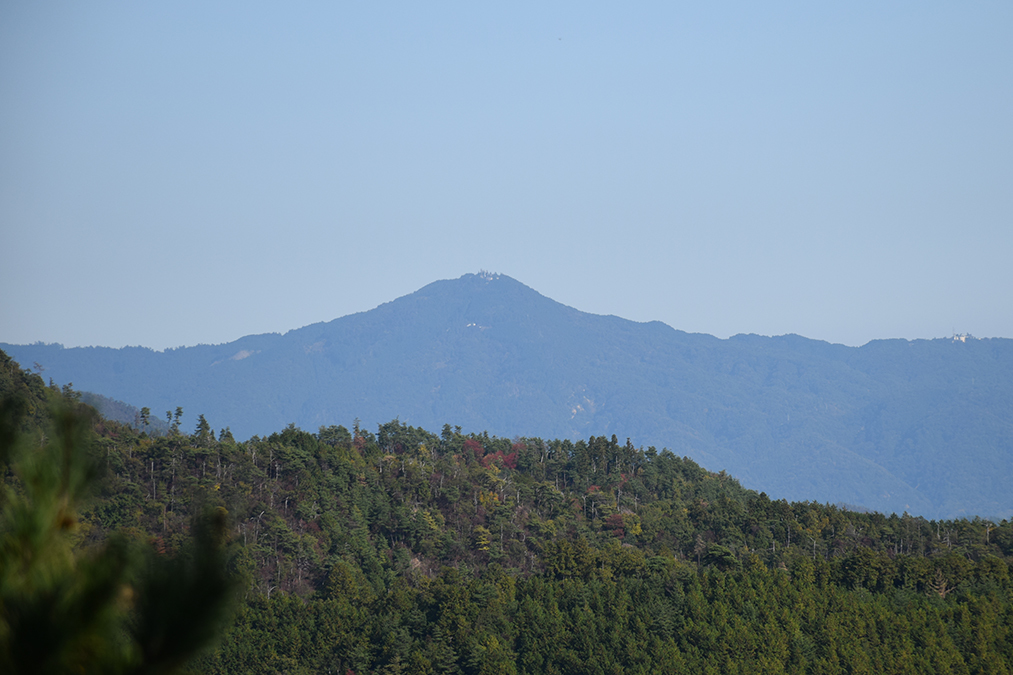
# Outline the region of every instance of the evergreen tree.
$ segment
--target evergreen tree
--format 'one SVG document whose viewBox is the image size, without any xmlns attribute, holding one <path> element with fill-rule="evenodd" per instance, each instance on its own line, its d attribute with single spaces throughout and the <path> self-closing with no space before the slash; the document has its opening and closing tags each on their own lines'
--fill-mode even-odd
<svg viewBox="0 0 1013 675">
<path fill-rule="evenodd" d="M 68 399 L 52 413 L 51 441 L 41 447 L 26 441 L 20 430 L 24 402 L 10 398 L 0 402 L 0 469 L 14 474 L 18 482 L 0 487 L 0 673 L 166 673 L 176 671 L 213 639 L 221 627 L 234 588 L 223 558 L 225 515 L 221 510 L 197 522 L 193 542 L 175 557 L 160 555 L 147 546 L 120 535 L 86 548 L 80 542 L 79 510 L 96 486 L 99 464 L 90 452 L 92 416 Z"/>
</svg>

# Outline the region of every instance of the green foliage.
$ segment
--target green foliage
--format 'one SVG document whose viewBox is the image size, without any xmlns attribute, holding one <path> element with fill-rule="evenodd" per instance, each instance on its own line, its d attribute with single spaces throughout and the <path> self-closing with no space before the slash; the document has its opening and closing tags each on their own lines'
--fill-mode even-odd
<svg viewBox="0 0 1013 675">
<path fill-rule="evenodd" d="M 193 543 L 174 557 L 157 554 L 149 546 L 120 533 L 91 543 L 87 526 L 79 520 L 79 511 L 95 488 L 100 462 L 91 449 L 92 418 L 87 409 L 78 407 L 70 395 L 55 408 L 40 445 L 35 434 L 23 434 L 23 413 L 31 407 L 23 396 L 0 401 L 0 465 L 8 479 L 0 492 L 0 673 L 168 673 L 179 669 L 220 632 L 234 587 L 223 562 L 223 538 L 226 528 L 224 512 L 198 520 Z"/>
<path fill-rule="evenodd" d="M 372 433 L 329 426 L 312 435 L 291 425 L 278 433 L 241 443 L 215 440 L 201 431 L 154 438 L 107 422 L 100 444 L 110 468 L 94 508 L 83 515 L 93 539 L 113 527 L 131 527 L 175 548 L 195 510 L 224 506 L 232 515 L 231 534 L 240 549 L 232 565 L 246 580 L 245 603 L 217 649 L 200 657 L 196 665 L 209 673 L 338 672 L 560 672 L 768 672 L 958 672 L 1010 668 L 1013 638 L 1005 625 L 1013 619 L 1010 523 L 975 520 L 938 521 L 849 511 L 830 505 L 776 501 L 747 490 L 726 474 L 707 472 L 688 459 L 599 437 L 577 442 L 464 434 L 449 427 L 436 435 L 393 420 Z"/>
<path fill-rule="evenodd" d="M 151 552 L 137 554 L 138 539 L 185 560 L 194 516 L 227 508 L 234 551 L 228 568 L 245 582 L 236 620 L 214 648 L 190 663 L 204 673 L 634 673 L 1013 672 L 1013 523 L 978 519 L 939 520 L 853 511 L 826 504 L 772 500 L 672 452 L 621 444 L 616 436 L 575 441 L 468 434 L 447 424 L 439 435 L 393 420 L 371 433 L 357 424 L 310 433 L 293 426 L 241 443 L 225 433 L 214 439 L 208 419 L 189 435 L 180 432 L 158 437 L 106 420 L 97 420 L 93 452 L 108 467 L 65 541 L 81 570 L 107 550 L 106 575 L 89 571 L 96 585 L 123 564 L 134 596 L 149 595 L 155 605 L 172 595 L 138 580 L 152 559 L 200 596 L 200 577 Z M 94 624 L 121 626 L 122 644 L 149 644 L 164 630 L 134 618 L 124 630 L 119 609 Z M 11 494 L 24 495 L 23 480 L 12 473 L 6 483 Z M 151 609 L 152 616 L 188 616 L 184 603 L 177 612 Z M 134 598 L 129 609 L 134 617 L 145 605 Z M 41 432 L 26 435 L 37 447 Z"/>
</svg>

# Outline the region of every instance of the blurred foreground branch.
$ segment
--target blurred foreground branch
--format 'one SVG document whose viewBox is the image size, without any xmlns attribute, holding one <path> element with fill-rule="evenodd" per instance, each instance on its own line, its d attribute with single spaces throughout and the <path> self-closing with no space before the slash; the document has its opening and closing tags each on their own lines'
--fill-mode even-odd
<svg viewBox="0 0 1013 675">
<path fill-rule="evenodd" d="M 79 509 L 97 483 L 99 465 L 90 454 L 91 415 L 69 400 L 53 408 L 50 428 L 40 441 L 21 432 L 26 405 L 16 397 L 0 401 L 0 665 L 1 673 L 169 673 L 177 671 L 220 633 L 231 609 L 236 584 L 226 571 L 224 548 L 227 514 L 223 508 L 206 513 L 194 523 L 192 541 L 173 557 L 157 554 L 150 544 L 115 535 L 96 548 L 83 548 L 74 541 Z"/>
</svg>

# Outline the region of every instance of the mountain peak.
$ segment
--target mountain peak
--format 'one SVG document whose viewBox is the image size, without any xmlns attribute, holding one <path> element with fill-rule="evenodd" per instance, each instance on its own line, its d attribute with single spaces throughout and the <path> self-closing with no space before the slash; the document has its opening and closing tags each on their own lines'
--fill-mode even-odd
<svg viewBox="0 0 1013 675">
<path fill-rule="evenodd" d="M 963 359 L 940 359 L 935 342 L 904 343 L 902 359 L 894 343 L 872 343 L 862 348 L 833 346 L 799 337 L 740 336 L 724 340 L 582 311 L 560 304 L 504 274 L 482 271 L 436 282 L 374 309 L 276 335 L 249 336 L 233 343 L 165 351 L 61 349 L 49 346 L 10 346 L 9 353 L 22 363 L 40 362 L 59 381 L 152 410 L 185 409 L 241 436 L 269 433 L 292 421 L 306 430 L 359 419 L 368 427 L 393 419 L 432 430 L 450 422 L 474 431 L 576 439 L 616 433 L 688 456 L 713 469 L 726 469 L 747 485 L 782 497 L 859 504 L 879 510 L 951 516 L 958 510 L 1009 517 L 1008 483 L 1013 474 L 1009 426 L 999 425 L 1012 392 L 1007 375 L 1013 371 L 1013 341 L 960 343 Z"/>
<path fill-rule="evenodd" d="M 476 286 L 486 286 L 495 285 L 521 287 L 533 292 L 535 291 L 521 282 L 507 275 L 483 270 L 481 270 L 477 273 L 467 273 L 454 280 L 448 280 L 452 283 L 468 284 Z"/>
<path fill-rule="evenodd" d="M 441 280 L 431 283 L 416 291 L 384 306 L 403 305 L 407 303 L 424 302 L 438 313 L 456 305 L 460 310 L 498 307 L 502 311 L 507 309 L 528 312 L 534 311 L 536 306 L 562 306 L 522 283 L 504 274 L 481 271 L 477 273 L 467 273 L 456 279 Z"/>
</svg>

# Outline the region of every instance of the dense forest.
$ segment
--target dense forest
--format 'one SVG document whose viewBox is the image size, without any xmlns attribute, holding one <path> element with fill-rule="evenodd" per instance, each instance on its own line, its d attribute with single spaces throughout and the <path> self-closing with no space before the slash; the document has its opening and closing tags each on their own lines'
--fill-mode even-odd
<svg viewBox="0 0 1013 675">
<path fill-rule="evenodd" d="M 294 427 L 238 443 L 227 427 L 216 432 L 202 414 L 191 433 L 170 410 L 165 432 L 98 418 L 91 444 L 106 467 L 97 492 L 82 510 L 78 546 L 86 549 L 124 531 L 170 553 L 184 546 L 196 515 L 214 506 L 228 512 L 229 568 L 244 588 L 233 620 L 214 649 L 193 660 L 191 668 L 207 673 L 925 673 L 1013 673 L 1013 524 L 980 519 L 942 520 L 861 512 L 814 502 L 791 503 L 744 489 L 729 474 L 708 472 L 689 459 L 610 436 L 577 441 L 470 434 L 447 424 L 439 434 L 392 421 L 375 430 L 330 425 L 311 432 Z M 29 433 L 44 434 L 46 399 L 76 396 L 71 389 L 56 390 L 3 355 L 0 395 L 18 392 L 32 401 Z"/>
</svg>

